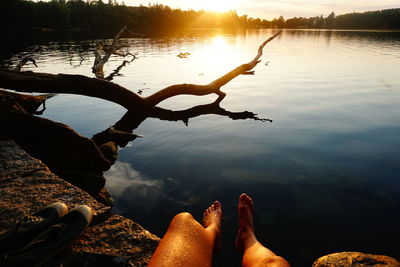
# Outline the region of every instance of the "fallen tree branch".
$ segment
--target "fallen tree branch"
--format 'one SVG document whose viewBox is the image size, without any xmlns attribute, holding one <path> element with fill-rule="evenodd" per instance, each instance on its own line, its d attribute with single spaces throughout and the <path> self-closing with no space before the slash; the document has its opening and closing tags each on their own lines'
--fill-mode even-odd
<svg viewBox="0 0 400 267">
<path fill-rule="evenodd" d="M 258 52 L 254 59 L 248 63 L 240 66 L 234 69 L 221 77 L 210 83 L 210 86 L 218 87 L 219 88 L 226 84 L 236 77 L 241 74 L 249 74 L 249 72 L 261 61 L 259 60 L 262 55 L 264 46 L 274 39 L 279 35 L 280 35 L 281 31 L 279 31 L 271 37 L 269 38 L 261 44 L 258 50 Z"/>
<path fill-rule="evenodd" d="M 213 93 L 217 94 L 219 96 L 219 100 L 222 100 L 226 94 L 220 90 L 221 87 L 239 75 L 243 74 L 247 74 L 260 62 L 259 59 L 262 55 L 263 49 L 265 45 L 277 37 L 281 32 L 281 30 L 274 35 L 262 43 L 259 48 L 256 56 L 253 60 L 234 69 L 221 77 L 206 85 L 187 84 L 183 84 L 173 85 L 159 91 L 145 98 L 145 100 L 150 106 L 154 106 L 168 98 L 178 95 L 186 94 L 187 95 L 205 95 Z"/>
<path fill-rule="evenodd" d="M 151 106 L 155 106 L 161 102 L 165 100 L 174 96 L 181 95 L 192 95 L 201 96 L 210 94 L 214 93 L 220 96 L 220 98 L 224 98 L 226 94 L 223 92 L 221 92 L 219 88 L 211 85 L 184 84 L 176 84 L 178 85 L 173 85 L 166 88 L 158 91 L 150 96 L 144 98 L 147 103 Z"/>
<path fill-rule="evenodd" d="M 114 39 L 110 47 L 105 48 L 103 45 L 99 45 L 95 51 L 95 59 L 94 64 L 92 68 L 93 73 L 95 73 L 97 77 L 101 78 L 104 76 L 104 72 L 103 67 L 104 69 L 104 64 L 107 62 L 111 55 L 116 53 L 116 46 L 120 37 L 122 34 L 127 28 L 127 26 L 124 26 L 117 34 L 114 38 Z M 102 58 L 101 53 L 104 49 L 105 54 Z"/>
<path fill-rule="evenodd" d="M 141 112 L 149 108 L 146 102 L 139 96 L 133 92 L 117 84 L 96 78 L 90 78 L 81 75 L 59 74 L 55 75 L 53 74 L 26 72 L 19 72 L 11 70 L 0 70 L 0 87 L 14 90 L 22 92 L 60 93 L 65 93 L 82 95 L 100 98 L 119 104 L 127 109 L 134 110 Z"/>
</svg>

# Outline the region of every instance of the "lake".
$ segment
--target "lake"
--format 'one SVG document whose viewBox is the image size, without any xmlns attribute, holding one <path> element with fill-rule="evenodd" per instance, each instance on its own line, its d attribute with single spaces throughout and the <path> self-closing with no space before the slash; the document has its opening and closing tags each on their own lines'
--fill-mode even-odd
<svg viewBox="0 0 400 267">
<path fill-rule="evenodd" d="M 250 111 L 274 121 L 232 120 L 226 116 L 207 114 L 190 119 L 188 123 L 146 119 L 134 132 L 144 136 L 120 150 L 118 162 L 106 173 L 108 189 L 115 200 L 115 211 L 133 219 L 161 238 L 174 214 L 187 210 L 200 221 L 203 211 L 216 199 L 223 204 L 223 248 L 215 259 L 215 266 L 240 266 L 240 257 L 233 247 L 237 224 L 237 198 L 244 191 L 255 200 L 255 227 L 260 241 L 295 266 L 310 266 L 315 259 L 325 254 L 344 251 L 356 251 L 400 257 L 400 211 L 400 32 L 359 31 L 287 30 L 265 47 L 261 62 L 255 69 L 255 75 L 241 75 L 222 88 L 227 95 L 220 105 L 224 109 L 234 112 Z M 121 40 L 124 52 L 136 53 L 138 58 L 124 67 L 113 81 L 145 96 L 172 84 L 185 83 L 207 84 L 237 66 L 251 60 L 262 42 L 273 34 L 274 30 L 250 30 L 245 32 L 201 31 L 165 38 L 134 38 Z M 124 108 L 104 100 L 74 95 L 60 95 L 49 100 L 43 116 L 69 125 L 83 135 L 90 137 L 112 125 L 125 113 Z M 100 40 L 49 42 L 31 46 L 2 62 L 2 67 L 16 65 L 20 57 L 29 55 L 37 60 L 38 68 L 28 65 L 24 69 L 40 72 L 82 74 L 92 77 L 93 51 Z M 179 96 L 163 102 L 160 106 L 168 109 L 179 110 L 213 102 L 217 96 Z M 105 67 L 106 75 L 123 62 L 121 57 L 113 56 Z M 186 58 L 176 57 L 181 52 L 191 54 Z M 80 51 L 83 61 L 76 51 Z"/>
</svg>

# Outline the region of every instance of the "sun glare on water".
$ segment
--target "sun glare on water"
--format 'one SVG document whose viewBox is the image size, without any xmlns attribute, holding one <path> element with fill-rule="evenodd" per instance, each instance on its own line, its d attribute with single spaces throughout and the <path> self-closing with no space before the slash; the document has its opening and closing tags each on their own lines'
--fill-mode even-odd
<svg viewBox="0 0 400 267">
<path fill-rule="evenodd" d="M 241 52 L 236 50 L 234 44 L 228 43 L 226 38 L 217 35 L 209 40 L 209 44 L 199 51 L 196 55 L 199 59 L 197 63 L 200 71 L 212 76 L 221 75 L 230 70 L 230 66 L 235 66 L 235 57 L 231 55 L 236 55 Z M 212 64 L 209 63 L 212 62 Z"/>
</svg>

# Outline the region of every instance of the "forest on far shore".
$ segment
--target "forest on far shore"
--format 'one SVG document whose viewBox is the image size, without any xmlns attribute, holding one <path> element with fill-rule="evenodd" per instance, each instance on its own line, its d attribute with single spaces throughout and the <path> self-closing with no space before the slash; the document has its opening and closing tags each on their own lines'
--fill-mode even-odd
<svg viewBox="0 0 400 267">
<path fill-rule="evenodd" d="M 112 0 L 105 4 L 102 0 L 86 2 L 79 0 L 55 0 L 48 2 L 35 2 L 24 0 L 2 0 L 0 11 L 0 29 L 2 33 L 9 33 L 24 29 L 34 29 L 42 31 L 59 30 L 77 31 L 104 34 L 114 34 L 125 25 L 136 32 L 149 33 L 168 33 L 177 32 L 191 28 L 222 28 L 229 29 L 252 28 L 311 28 L 342 29 L 400 29 L 400 8 L 360 13 L 352 13 L 335 16 L 334 11 L 328 17 L 318 16 L 306 18 L 302 17 L 297 17 L 286 19 L 281 17 L 270 20 L 249 17 L 245 15 L 240 15 L 235 11 L 220 13 L 216 12 L 173 9 L 164 5 L 138 6 L 134 7 L 121 4 L 115 4 Z"/>
</svg>

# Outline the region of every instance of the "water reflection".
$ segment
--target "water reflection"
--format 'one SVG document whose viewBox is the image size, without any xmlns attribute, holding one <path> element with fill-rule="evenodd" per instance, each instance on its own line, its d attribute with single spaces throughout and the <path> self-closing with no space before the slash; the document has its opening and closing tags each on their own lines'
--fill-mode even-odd
<svg viewBox="0 0 400 267">
<path fill-rule="evenodd" d="M 107 180 L 106 187 L 113 196 L 118 196 L 118 203 L 123 204 L 126 208 L 134 210 L 140 210 L 146 214 L 154 208 L 158 202 L 164 197 L 163 188 L 163 181 L 153 179 L 144 175 L 139 172 L 134 170 L 129 163 L 117 161 L 104 175 L 108 178 Z"/>
<path fill-rule="evenodd" d="M 219 72 L 228 66 L 234 66 L 235 62 L 234 59 L 238 53 L 234 48 L 236 47 L 229 45 L 227 40 L 233 40 L 231 39 L 225 38 L 222 36 L 216 36 L 209 40 L 209 44 L 197 55 L 202 59 L 199 63 L 199 69 L 203 68 L 212 73 Z"/>
<path fill-rule="evenodd" d="M 270 119 L 260 118 L 256 114 L 247 111 L 241 112 L 230 112 L 220 107 L 220 103 L 223 98 L 218 98 L 215 102 L 205 105 L 200 105 L 184 110 L 178 110 L 176 111 L 155 107 L 145 112 L 139 113 L 136 111 L 129 111 L 124 114 L 124 116 L 111 127 L 101 132 L 94 135 L 92 139 L 98 145 L 111 141 L 115 142 L 120 147 L 125 147 L 129 142 L 137 138 L 129 134 L 148 118 L 157 118 L 161 120 L 172 121 L 181 121 L 188 127 L 190 117 L 192 118 L 204 115 L 213 114 L 228 117 L 233 120 L 243 120 L 250 119 L 263 122 L 273 122 Z M 117 132 L 113 129 L 118 129 Z M 110 135 L 110 129 L 112 133 Z"/>
<path fill-rule="evenodd" d="M 129 53 L 132 58 L 129 60 L 123 60 L 123 62 L 115 69 L 114 69 L 112 73 L 111 73 L 106 77 L 103 78 L 108 81 L 112 81 L 113 80 L 115 76 L 121 76 L 122 74 L 120 73 L 123 68 L 128 64 L 132 63 L 136 58 L 136 56 Z M 102 78 L 104 77 L 99 77 Z M 98 76 L 97 78 L 99 78 Z"/>
</svg>

